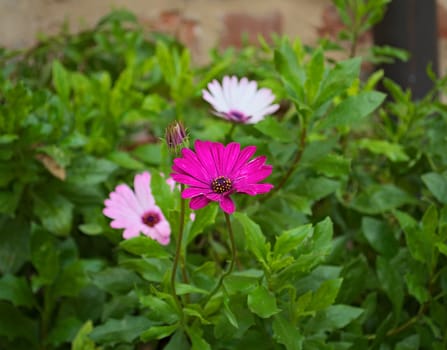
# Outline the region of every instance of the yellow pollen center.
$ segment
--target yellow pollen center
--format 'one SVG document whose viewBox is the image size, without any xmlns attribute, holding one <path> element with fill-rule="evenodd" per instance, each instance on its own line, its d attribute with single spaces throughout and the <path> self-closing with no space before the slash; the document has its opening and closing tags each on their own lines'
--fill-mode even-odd
<svg viewBox="0 0 447 350">
<path fill-rule="evenodd" d="M 232 183 L 230 179 L 224 176 L 220 176 L 213 180 L 211 185 L 213 192 L 220 194 L 224 193 L 232 189 Z"/>
</svg>

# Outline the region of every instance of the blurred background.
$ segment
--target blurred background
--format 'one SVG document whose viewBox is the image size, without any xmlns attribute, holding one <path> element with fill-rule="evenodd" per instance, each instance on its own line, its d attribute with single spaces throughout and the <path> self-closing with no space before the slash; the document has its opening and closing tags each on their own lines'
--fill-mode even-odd
<svg viewBox="0 0 447 350">
<path fill-rule="evenodd" d="M 223 48 L 231 46 L 240 47 L 243 42 L 243 36 L 249 43 L 257 43 L 258 34 L 268 38 L 271 33 L 283 34 L 293 37 L 299 37 L 304 44 L 315 45 L 319 39 L 324 37 L 335 38 L 343 26 L 332 0 L 148 0 L 0 0 L 0 46 L 12 49 L 23 49 L 33 46 L 40 37 L 58 33 L 63 26 L 71 32 L 91 28 L 103 16 L 113 9 L 125 8 L 135 13 L 142 25 L 150 31 L 158 31 L 173 35 L 192 50 L 194 61 L 198 64 L 207 63 L 209 50 L 214 47 Z M 425 75 L 425 67 L 429 61 L 433 63 L 435 70 L 442 76 L 447 72 L 447 0 L 392 0 L 390 6 L 394 6 L 395 10 L 389 17 L 385 26 L 381 28 L 379 35 L 380 44 L 399 46 L 411 51 L 413 56 L 424 53 L 425 56 L 399 69 L 405 70 L 392 77 L 399 82 L 399 74 L 405 76 L 403 85 L 415 83 L 419 87 L 421 81 L 414 78 L 418 75 Z M 368 32 L 360 38 L 359 52 L 373 43 L 374 39 L 373 33 Z M 421 94 L 427 89 L 423 88 Z"/>
</svg>

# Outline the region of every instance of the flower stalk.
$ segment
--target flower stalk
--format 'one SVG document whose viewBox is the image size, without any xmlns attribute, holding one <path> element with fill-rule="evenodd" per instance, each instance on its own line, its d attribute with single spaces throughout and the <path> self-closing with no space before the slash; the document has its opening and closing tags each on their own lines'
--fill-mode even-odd
<svg viewBox="0 0 447 350">
<path fill-rule="evenodd" d="M 176 249 L 172 268 L 170 281 L 171 287 L 171 293 L 174 300 L 177 306 L 179 314 L 181 318 L 181 322 L 183 323 L 184 317 L 182 305 L 180 299 L 176 292 L 175 280 L 176 282 L 176 275 L 179 262 L 181 260 L 183 235 L 184 228 L 185 214 L 185 200 L 181 198 L 180 207 L 179 226 L 179 230 L 177 238 Z M 181 190 L 185 189 L 183 183 L 181 186 Z M 185 276 L 182 277 L 185 278 Z"/>
<path fill-rule="evenodd" d="M 212 298 L 218 291 L 222 285 L 223 281 L 226 277 L 232 273 L 235 264 L 237 251 L 236 248 L 234 236 L 231 223 L 230 215 L 224 212 L 230 242 L 231 256 L 230 264 L 228 268 L 220 277 L 218 282 L 208 296 L 206 300 L 206 302 Z"/>
</svg>

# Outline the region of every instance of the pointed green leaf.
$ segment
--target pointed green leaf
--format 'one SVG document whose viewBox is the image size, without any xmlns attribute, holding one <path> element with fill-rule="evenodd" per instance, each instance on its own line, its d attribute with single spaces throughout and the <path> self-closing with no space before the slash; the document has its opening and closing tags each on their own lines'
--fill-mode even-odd
<svg viewBox="0 0 447 350">
<path fill-rule="evenodd" d="M 422 180 L 432 194 L 437 200 L 443 204 L 447 204 L 447 176 L 442 174 L 432 172 L 423 175 Z"/>
<path fill-rule="evenodd" d="M 385 94 L 375 91 L 364 91 L 357 95 L 351 96 L 344 100 L 330 111 L 325 119 L 323 119 L 319 125 L 320 130 L 334 127 L 349 127 L 371 114 L 376 109 L 382 104 L 386 96 Z"/>
<path fill-rule="evenodd" d="M 301 350 L 302 348 L 304 337 L 293 323 L 287 320 L 280 315 L 275 315 L 273 318 L 273 322 L 272 326 L 273 332 L 273 338 L 279 343 L 285 345 L 287 350 Z"/>
<path fill-rule="evenodd" d="M 248 295 L 247 301 L 249 309 L 254 313 L 263 318 L 267 318 L 281 311 L 277 306 L 276 301 L 276 297 L 262 285 L 260 285 Z"/>
<path fill-rule="evenodd" d="M 267 254 L 267 249 L 265 243 L 265 238 L 263 234 L 259 225 L 252 221 L 246 214 L 239 213 L 235 212 L 234 216 L 242 225 L 244 229 L 247 246 L 248 250 L 252 252 L 256 256 L 259 261 L 265 261 Z"/>
</svg>

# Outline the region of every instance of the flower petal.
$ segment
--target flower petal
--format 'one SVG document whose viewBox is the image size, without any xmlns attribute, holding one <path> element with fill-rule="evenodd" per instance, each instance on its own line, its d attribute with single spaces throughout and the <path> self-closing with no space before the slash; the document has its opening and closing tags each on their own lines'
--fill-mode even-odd
<svg viewBox="0 0 447 350">
<path fill-rule="evenodd" d="M 228 196 L 222 196 L 220 201 L 219 204 L 223 211 L 228 214 L 232 214 L 235 210 L 235 205 L 232 199 Z"/>
<path fill-rule="evenodd" d="M 204 207 L 209 204 L 210 200 L 205 197 L 206 196 L 201 195 L 196 197 L 195 197 L 190 200 L 190 204 L 189 205 L 191 209 L 195 210 L 200 209 Z"/>
</svg>

